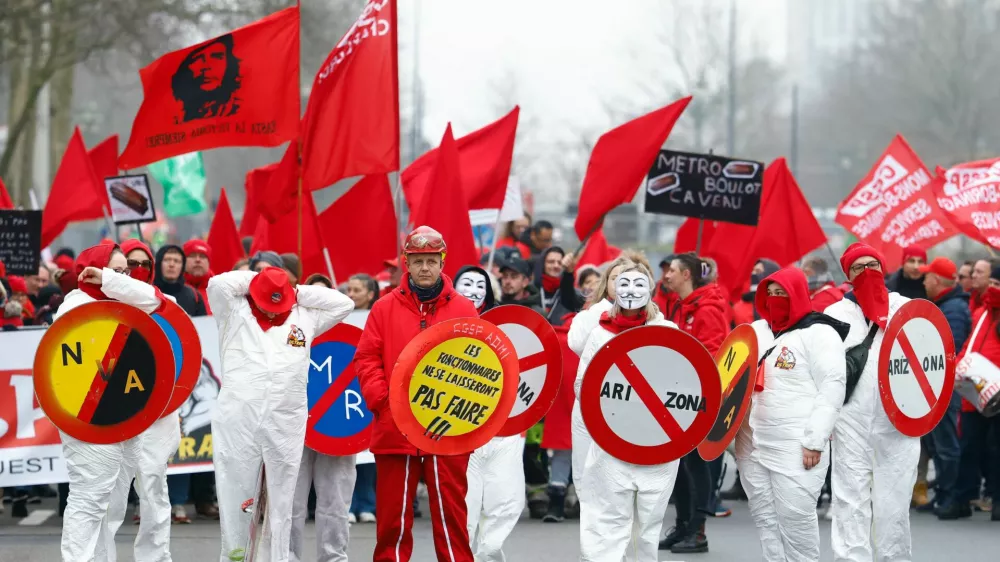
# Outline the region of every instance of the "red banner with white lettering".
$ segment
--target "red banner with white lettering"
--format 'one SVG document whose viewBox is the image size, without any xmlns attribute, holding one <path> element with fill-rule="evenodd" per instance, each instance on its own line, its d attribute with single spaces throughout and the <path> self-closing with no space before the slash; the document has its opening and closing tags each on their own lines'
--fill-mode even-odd
<svg viewBox="0 0 1000 562">
<path fill-rule="evenodd" d="M 887 271 L 898 268 L 902 262 L 902 249 L 915 244 L 926 249 L 951 238 L 957 231 L 939 207 L 930 185 L 932 180 L 931 173 L 901 135 L 897 135 L 867 175 L 838 207 L 836 221 L 857 238 L 881 251 L 885 255 Z"/>
<path fill-rule="evenodd" d="M 59 431 L 42 412 L 35 398 L 31 368 L 0 370 L 0 484 L 5 487 L 62 481 L 61 476 L 65 474 L 65 462 L 62 456 Z"/>
<path fill-rule="evenodd" d="M 1000 158 L 984 160 L 956 165 L 943 173 L 943 179 L 935 185 L 938 204 L 951 221 L 961 232 L 974 239 L 995 248 L 1000 248 Z"/>
</svg>

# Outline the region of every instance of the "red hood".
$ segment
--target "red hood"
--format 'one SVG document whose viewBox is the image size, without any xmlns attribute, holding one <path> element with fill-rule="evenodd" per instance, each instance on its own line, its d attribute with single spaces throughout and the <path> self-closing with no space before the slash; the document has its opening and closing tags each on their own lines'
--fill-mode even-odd
<svg viewBox="0 0 1000 562">
<path fill-rule="evenodd" d="M 113 251 L 120 248 L 115 243 L 105 243 L 83 250 L 77 258 L 75 266 L 75 272 L 78 277 L 86 267 L 105 268 L 108 264 Z"/>
<path fill-rule="evenodd" d="M 790 314 L 788 326 L 793 326 L 800 320 L 813 310 L 806 276 L 800 269 L 793 267 L 787 267 L 765 278 L 760 284 L 755 297 L 755 302 L 757 313 L 771 325 L 771 319 L 766 305 L 767 293 L 767 287 L 773 282 L 781 286 L 789 296 L 790 304 Z"/>
</svg>

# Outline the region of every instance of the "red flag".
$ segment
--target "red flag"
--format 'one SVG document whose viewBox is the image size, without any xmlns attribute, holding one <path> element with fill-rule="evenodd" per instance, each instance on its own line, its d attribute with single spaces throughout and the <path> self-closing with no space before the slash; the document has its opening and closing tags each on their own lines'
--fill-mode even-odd
<svg viewBox="0 0 1000 562">
<path fill-rule="evenodd" d="M 12 200 L 10 196 L 2 179 L 0 179 L 0 209 L 6 210 L 7 209 L 13 209 L 14 205 Z"/>
<path fill-rule="evenodd" d="M 695 218 L 688 218 L 681 226 L 678 230 L 675 236 L 674 253 L 698 252 L 698 241 L 699 219 Z M 712 220 L 704 220 L 701 226 L 702 236 L 700 247 L 704 248 L 708 247 L 713 236 L 720 223 Z"/>
<path fill-rule="evenodd" d="M 938 176 L 930 183 L 939 205 L 951 223 L 967 236 L 989 246 L 1000 248 L 1000 201 L 1000 157 L 989 160 L 981 160 L 953 166 L 946 171 L 938 169 Z"/>
<path fill-rule="evenodd" d="M 399 169 L 399 123 L 396 0 L 369 0 L 356 21 L 329 55 L 315 77 L 302 125 L 303 186 L 306 191 L 321 189 L 347 177 L 391 172 Z"/>
<path fill-rule="evenodd" d="M 280 217 L 273 224 L 266 220 L 258 220 L 250 255 L 260 250 L 268 250 L 280 253 L 293 253 L 299 256 L 298 247 L 299 212 L 297 207 L 291 211 Z M 299 257 L 302 265 L 302 280 L 314 273 L 328 274 L 323 251 L 324 245 L 318 223 L 316 211 L 311 194 L 304 194 L 302 214 L 302 253 Z"/>
<path fill-rule="evenodd" d="M 384 269 L 383 261 L 395 258 L 397 247 L 395 236 L 397 229 L 393 198 L 387 175 L 379 174 L 364 177 L 319 215 L 319 224 L 324 239 L 329 245 L 331 261 L 335 275 L 342 281 L 357 273 L 364 273 L 374 276 Z"/>
<path fill-rule="evenodd" d="M 677 120 L 692 98 L 686 97 L 660 109 L 630 121 L 602 135 L 598 140 L 590 157 L 580 196 L 579 207 L 575 225 L 576 235 L 582 240 L 601 224 L 606 213 L 618 206 L 632 200 Z"/>
<path fill-rule="evenodd" d="M 445 263 L 444 272 L 452 277 L 462 266 L 479 263 L 479 254 L 476 249 L 468 209 L 461 182 L 462 178 L 457 147 L 450 125 L 446 128 L 439 150 L 439 156 L 434 170 L 429 179 L 429 185 L 434 187 L 421 200 L 419 206 L 411 215 L 410 220 L 414 226 L 426 225 L 441 233 L 448 247 Z"/>
<path fill-rule="evenodd" d="M 108 203 L 103 181 L 98 178 L 84 144 L 79 128 L 76 128 L 68 143 L 51 188 L 43 213 L 43 221 L 41 243 L 43 248 L 48 246 L 54 239 L 60 235 L 69 223 L 103 218 L 103 209 Z"/>
<path fill-rule="evenodd" d="M 783 267 L 790 265 L 826 242 L 827 238 L 783 157 L 772 162 L 765 170 L 758 226 L 719 222 L 708 242 L 703 242 L 702 254 L 716 260 L 719 268 L 719 282 L 734 301 L 748 283 L 754 265 L 761 257 L 773 260 Z"/>
<path fill-rule="evenodd" d="M 957 231 L 940 208 L 930 187 L 931 174 L 902 136 L 897 135 L 868 174 L 839 206 L 835 220 L 857 238 L 882 252 L 887 262 L 884 266 L 888 272 L 901 266 L 903 248 L 913 245 L 929 248 L 952 237 Z"/>
<path fill-rule="evenodd" d="M 281 216 L 297 208 L 298 192 L 298 143 L 294 139 L 288 146 L 281 160 L 271 173 L 267 182 L 255 184 L 257 191 L 253 196 L 258 212 L 269 221 L 274 222 Z"/>
<path fill-rule="evenodd" d="M 608 244 L 602 227 L 596 230 L 590 237 L 587 242 L 585 248 L 578 257 L 575 272 L 586 266 L 598 268 L 604 264 L 614 260 L 622 253 L 621 249 Z"/>
<path fill-rule="evenodd" d="M 245 177 L 245 203 L 243 215 L 241 219 L 239 232 L 241 237 L 250 236 L 254 235 L 260 214 L 257 203 L 256 194 L 261 190 L 266 188 L 271 176 L 277 167 L 279 163 L 274 163 L 269 165 L 253 169 L 248 172 Z"/>
<path fill-rule="evenodd" d="M 218 271 L 230 271 L 235 263 L 245 256 L 239 233 L 238 233 L 225 189 L 222 188 L 220 198 L 211 225 L 207 239 L 208 244 L 212 250 L 212 266 Z"/>
<path fill-rule="evenodd" d="M 93 167 L 99 179 L 118 176 L 119 172 L 117 164 L 118 158 L 118 135 L 112 135 L 88 151 Z"/>
<path fill-rule="evenodd" d="M 277 146 L 297 136 L 300 116 L 299 63 L 299 9 L 293 6 L 229 33 L 190 47 L 166 54 L 141 70 L 144 98 L 134 121 L 129 142 L 119 160 L 119 167 L 126 170 L 181 154 L 225 146 Z"/>
<path fill-rule="evenodd" d="M 456 140 L 462 174 L 462 185 L 467 197 L 469 210 L 502 208 L 509 178 L 520 107 L 516 106 L 513 110 L 501 119 Z M 405 169 L 400 177 L 409 209 L 415 209 L 428 189 L 428 182 L 435 166 L 439 151 L 435 149 L 424 154 Z"/>
</svg>

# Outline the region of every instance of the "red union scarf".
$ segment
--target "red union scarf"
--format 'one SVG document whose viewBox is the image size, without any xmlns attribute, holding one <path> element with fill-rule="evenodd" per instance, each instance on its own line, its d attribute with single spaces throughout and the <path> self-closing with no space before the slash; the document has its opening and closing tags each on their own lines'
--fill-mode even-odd
<svg viewBox="0 0 1000 562">
<path fill-rule="evenodd" d="M 938 203 L 953 224 L 967 236 L 995 248 L 1000 248 L 1000 158 L 960 164 L 944 171 L 939 170 L 939 179 L 933 184 Z"/>
<path fill-rule="evenodd" d="M 119 159 L 119 167 L 127 170 L 181 154 L 225 146 L 277 146 L 297 136 L 300 112 L 299 67 L 299 9 L 294 6 L 277 12 L 249 25 L 191 47 L 168 53 L 140 71 L 144 94 L 143 102 L 135 118 L 128 144 Z"/>
<path fill-rule="evenodd" d="M 303 130 L 302 142 L 303 188 L 308 191 L 322 189 L 346 177 L 392 172 L 399 169 L 399 123 L 396 0 L 369 0 L 358 18 L 326 59 L 315 78 L 302 124 Z"/>
<path fill-rule="evenodd" d="M 607 311 L 602 314 L 600 320 L 601 326 L 613 334 L 618 334 L 628 329 L 645 325 L 647 318 L 646 312 L 643 310 L 637 315 L 630 317 L 620 313 L 613 317 Z"/>
<path fill-rule="evenodd" d="M 897 135 L 868 174 L 838 207 L 836 221 L 855 236 L 883 253 L 886 257 L 885 272 L 894 270 L 902 264 L 902 249 L 915 244 L 927 248 L 946 240 L 958 233 L 938 205 L 931 187 L 931 174 L 902 136 Z"/>
</svg>

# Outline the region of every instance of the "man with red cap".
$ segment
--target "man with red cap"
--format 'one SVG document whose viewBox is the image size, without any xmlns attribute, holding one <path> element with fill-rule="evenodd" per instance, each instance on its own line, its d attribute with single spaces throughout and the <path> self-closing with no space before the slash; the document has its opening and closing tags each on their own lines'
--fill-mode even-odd
<svg viewBox="0 0 1000 562">
<path fill-rule="evenodd" d="M 468 453 L 454 456 L 436 456 L 417 449 L 401 434 L 392 417 L 389 404 L 389 386 L 401 382 L 391 380 L 393 367 L 404 347 L 423 330 L 435 324 L 459 318 L 478 317 L 478 312 L 472 302 L 456 291 L 450 278 L 442 273 L 447 247 L 440 233 L 426 226 L 419 226 L 405 238 L 403 254 L 408 274 L 388 296 L 379 299 L 372 308 L 355 355 L 355 366 L 367 406 L 376 416 L 370 449 L 375 456 L 378 475 L 376 486 L 377 539 L 373 562 L 408 562 L 412 553 L 413 502 L 420 475 L 426 481 L 430 499 L 435 548 L 438 560 L 453 562 L 473 562 L 469 541 L 466 506 Z"/>
<path fill-rule="evenodd" d="M 878 394 L 877 365 L 885 328 L 892 316 L 908 299 L 886 288 L 883 271 L 884 259 L 880 252 L 862 242 L 850 245 L 841 258 L 840 263 L 853 288 L 843 299 L 826 309 L 825 314 L 850 325 L 850 331 L 843 344 L 850 358 L 858 358 L 858 362 L 848 361 L 846 399 L 834 428 L 832 486 L 834 491 L 832 543 L 835 561 L 911 561 L 909 510 L 920 451 L 920 439 L 901 434 L 890 422 Z M 865 348 L 867 357 L 857 352 Z"/>
<path fill-rule="evenodd" d="M 238 559 L 247 545 L 252 514 L 243 511 L 240 507 L 257 496 L 259 479 L 263 470 L 266 478 L 267 512 L 271 532 L 264 540 L 272 562 L 287 562 L 289 558 L 293 498 L 299 470 L 308 414 L 306 388 L 312 340 L 344 319 L 354 307 L 353 301 L 335 290 L 319 286 L 291 286 L 287 272 L 280 268 L 267 268 L 259 273 L 239 271 L 223 273 L 210 278 L 207 293 L 219 331 L 223 382 L 212 421 L 214 456 L 221 524 L 221 562 Z"/>
<path fill-rule="evenodd" d="M 926 299 L 927 295 L 923 285 L 924 275 L 919 269 L 927 263 L 927 252 L 917 245 L 911 245 L 904 248 L 902 256 L 903 264 L 901 268 L 887 278 L 886 285 L 889 291 L 898 293 L 902 296 L 911 299 L 917 298 Z"/>
<path fill-rule="evenodd" d="M 202 300 L 206 302 L 206 311 L 209 316 L 212 312 L 207 302 L 207 288 L 209 279 L 214 275 L 210 269 L 211 253 L 211 248 L 206 241 L 199 239 L 191 239 L 183 245 L 183 250 L 186 260 L 185 283 L 199 293 Z"/>
</svg>

